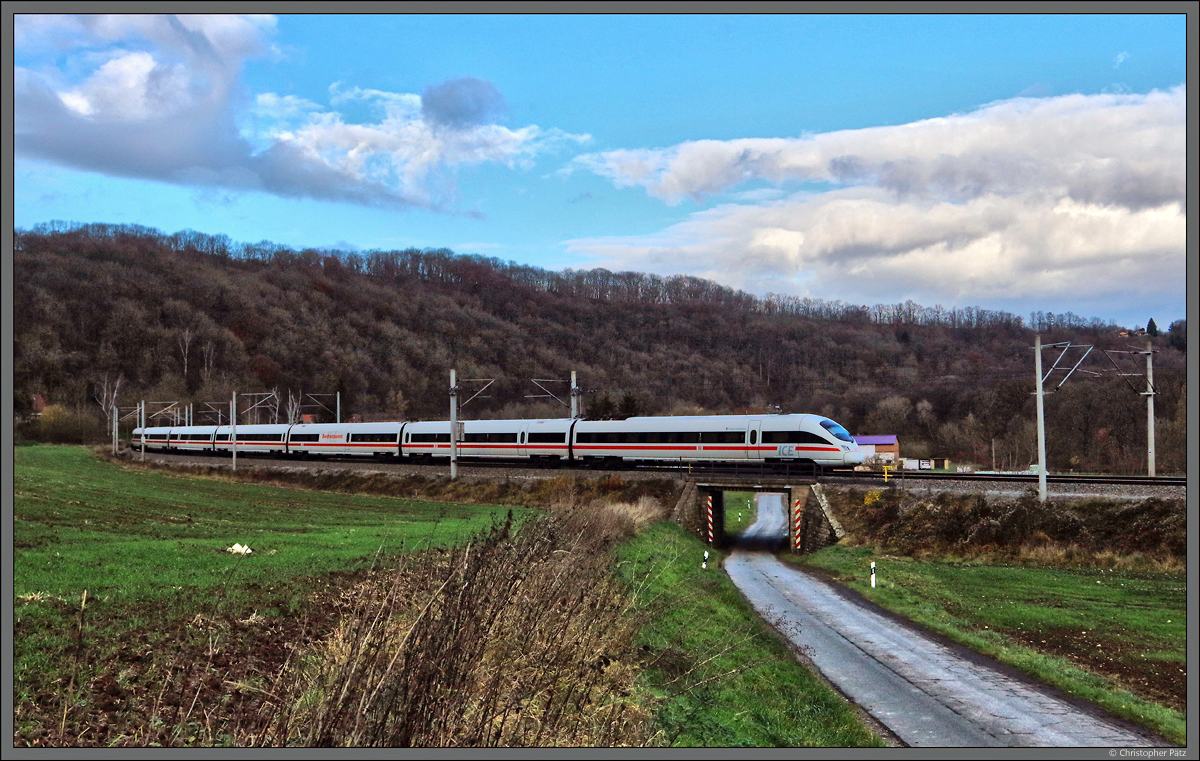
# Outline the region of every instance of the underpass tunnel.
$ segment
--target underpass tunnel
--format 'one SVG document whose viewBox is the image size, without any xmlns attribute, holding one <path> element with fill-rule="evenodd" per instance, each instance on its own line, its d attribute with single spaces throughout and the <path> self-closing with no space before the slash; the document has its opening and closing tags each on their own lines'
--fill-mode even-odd
<svg viewBox="0 0 1200 761">
<path fill-rule="evenodd" d="M 730 548 L 774 552 L 796 547 L 796 539 L 803 523 L 803 510 L 808 490 L 807 486 L 764 487 L 760 486 L 706 484 L 698 489 L 701 537 L 714 547 L 724 549 Z M 733 534 L 727 531 L 727 516 L 747 507 L 740 497 L 734 497 L 726 492 L 754 493 L 753 501 L 757 507 L 755 519 L 742 531 Z"/>
<path fill-rule="evenodd" d="M 769 492 L 765 491 L 754 494 L 754 502 L 756 506 L 756 520 L 739 535 L 729 537 L 729 545 L 743 550 L 773 552 L 787 549 L 789 540 L 788 529 L 789 522 L 786 513 L 786 506 L 790 504 L 789 494 L 784 492 Z"/>
</svg>

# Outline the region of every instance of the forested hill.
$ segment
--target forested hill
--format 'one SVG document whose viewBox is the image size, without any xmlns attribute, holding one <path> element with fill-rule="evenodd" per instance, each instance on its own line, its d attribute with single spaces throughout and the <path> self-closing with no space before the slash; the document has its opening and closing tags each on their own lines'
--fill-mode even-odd
<svg viewBox="0 0 1200 761">
<path fill-rule="evenodd" d="M 1145 405 L 1122 372 L 1141 372 L 1144 356 L 1106 355 L 1098 349 L 1130 351 L 1132 341 L 1098 320 L 1039 313 L 1025 319 L 1003 312 L 901 304 L 870 307 L 791 297 L 758 298 L 701 279 L 591 270 L 556 272 L 443 250 L 336 252 L 292 249 L 272 244 L 234 244 L 226 237 L 187 232 L 170 235 L 137 226 L 51 224 L 14 232 L 14 405 L 20 413 L 33 393 L 59 404 L 95 408 L 100 389 L 123 377 L 121 404 L 143 399 L 222 403 L 232 392 L 341 393 L 343 415 L 445 418 L 450 368 L 462 379 L 495 378 L 495 384 L 463 410 L 466 417 L 557 416 L 567 411 L 552 400 L 526 398 L 541 393 L 530 379 L 567 379 L 575 369 L 592 415 L 638 412 L 645 414 L 782 410 L 826 413 L 857 433 L 897 433 L 906 452 L 990 463 L 993 439 L 1010 464 L 1028 465 L 1031 447 L 1034 328 L 1046 342 L 1069 341 L 1098 347 L 1081 367 L 1109 375 L 1075 374 L 1047 405 L 1048 427 L 1056 431 L 1050 459 L 1082 458 L 1132 470 L 1145 461 Z M 1170 457 L 1163 441 L 1182 414 L 1186 326 L 1181 320 L 1154 340 L 1160 470 Z M 548 386 L 565 398 L 566 383 Z"/>
</svg>

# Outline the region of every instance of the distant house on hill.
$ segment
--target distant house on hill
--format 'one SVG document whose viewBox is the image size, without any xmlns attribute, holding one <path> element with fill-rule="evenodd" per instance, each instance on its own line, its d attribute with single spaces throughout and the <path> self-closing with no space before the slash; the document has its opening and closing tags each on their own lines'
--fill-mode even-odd
<svg viewBox="0 0 1200 761">
<path fill-rule="evenodd" d="M 31 395 L 32 401 L 32 410 L 25 420 L 32 421 L 40 418 L 48 405 L 46 400 L 43 395 L 35 393 Z"/>
<path fill-rule="evenodd" d="M 895 464 L 900 461 L 898 440 L 896 435 L 892 434 L 885 435 L 860 435 L 852 437 L 859 446 L 864 458 L 864 463 L 871 464 Z"/>
</svg>

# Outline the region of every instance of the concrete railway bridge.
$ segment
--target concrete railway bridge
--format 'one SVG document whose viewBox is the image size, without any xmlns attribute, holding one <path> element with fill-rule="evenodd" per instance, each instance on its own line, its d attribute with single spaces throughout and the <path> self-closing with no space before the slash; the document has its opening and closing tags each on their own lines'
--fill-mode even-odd
<svg viewBox="0 0 1200 761">
<path fill-rule="evenodd" d="M 845 534 L 844 530 L 831 509 L 820 484 L 814 480 L 800 481 L 793 479 L 760 479 L 752 481 L 713 479 L 688 479 L 683 492 L 672 513 L 672 520 L 716 548 L 729 544 L 724 530 L 726 511 L 738 507 L 725 498 L 726 492 L 780 493 L 785 495 L 788 508 L 788 525 L 787 548 L 798 553 L 811 552 L 835 543 Z"/>
</svg>

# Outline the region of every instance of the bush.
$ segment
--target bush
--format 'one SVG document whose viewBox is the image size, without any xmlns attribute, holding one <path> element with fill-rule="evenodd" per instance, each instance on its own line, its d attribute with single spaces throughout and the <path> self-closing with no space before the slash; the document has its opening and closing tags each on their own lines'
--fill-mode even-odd
<svg viewBox="0 0 1200 761">
<path fill-rule="evenodd" d="M 104 422 L 95 415 L 70 409 L 58 404 L 47 406 L 30 433 L 31 438 L 48 443 L 71 444 L 94 444 L 103 443 L 107 440 Z"/>
<path fill-rule="evenodd" d="M 1044 555 L 1052 547 L 1090 554 L 1116 553 L 1127 556 L 1140 555 L 1168 562 L 1178 562 L 1186 557 L 1186 508 L 1185 501 L 1150 498 L 1134 502 L 1100 499 L 1039 501 L 1031 491 L 1018 498 L 988 498 L 980 494 L 957 494 L 946 492 L 924 496 L 898 490 L 862 492 L 854 489 L 833 494 L 836 512 L 855 543 L 877 545 L 902 554 L 947 553 L 966 557 L 995 552 L 1015 557 L 1034 548 Z"/>
</svg>

